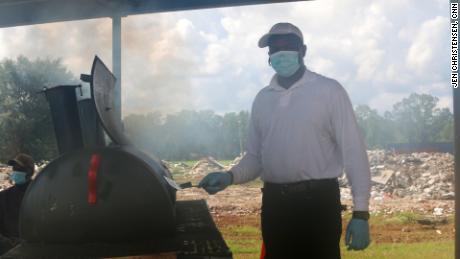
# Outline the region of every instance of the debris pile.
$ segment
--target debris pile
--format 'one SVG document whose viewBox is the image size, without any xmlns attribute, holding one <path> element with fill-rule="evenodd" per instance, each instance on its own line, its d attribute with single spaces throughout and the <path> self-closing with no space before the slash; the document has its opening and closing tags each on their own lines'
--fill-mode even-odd
<svg viewBox="0 0 460 259">
<path fill-rule="evenodd" d="M 196 162 L 197 163 L 192 164 L 189 162 L 172 161 L 168 161 L 162 160 L 162 164 L 172 173 L 173 177 L 178 183 L 183 182 L 191 181 L 195 184 L 200 180 L 206 175 L 211 172 L 223 171 L 228 168 L 220 163 L 214 158 L 210 156 L 206 156 Z"/>
<path fill-rule="evenodd" d="M 210 156 L 203 158 L 196 163 L 191 169 L 188 173 L 190 175 L 203 176 L 207 174 L 208 173 L 215 171 L 220 171 L 225 170 L 225 166 L 218 162 L 217 160 Z"/>
<path fill-rule="evenodd" d="M 186 173 L 189 169 L 188 170 L 189 166 L 188 165 L 182 162 L 174 162 L 163 160 L 161 160 L 162 165 L 168 169 L 171 172 L 182 174 Z"/>
<path fill-rule="evenodd" d="M 409 197 L 421 200 L 454 200 L 454 156 L 448 153 L 421 153 L 397 154 L 390 151 L 380 150 L 367 151 L 370 164 L 372 184 L 372 190 L 371 194 L 373 199 L 378 200 L 382 199 L 386 196 L 399 197 Z M 341 187 L 349 188 L 345 175 L 340 180 Z"/>
<path fill-rule="evenodd" d="M 390 151 L 380 150 L 370 150 L 368 154 L 370 165 L 372 184 L 370 210 L 388 214 L 398 211 L 410 211 L 419 212 L 437 217 L 441 215 L 448 215 L 454 212 L 454 156 L 447 153 L 423 153 L 397 154 Z M 242 185 L 229 186 L 226 190 L 215 195 L 209 195 L 203 190 L 199 188 L 190 188 L 178 192 L 178 199 L 207 199 L 210 209 L 213 213 L 244 214 L 258 213 L 260 209 L 261 195 L 260 186 L 256 184 L 248 186 Z M 224 166 L 211 156 L 205 157 L 193 164 L 177 161 L 161 161 L 170 170 L 178 183 L 191 181 L 195 184 L 210 172 L 227 170 L 240 161 L 242 157 L 238 157 L 228 165 Z M 352 207 L 351 189 L 344 174 L 340 179 L 342 203 Z M 10 186 L 8 179 L 11 167 L 0 164 L 0 191 Z M 36 172 L 40 171 L 48 162 L 37 163 Z"/>
<path fill-rule="evenodd" d="M 245 153 L 242 154 L 234 159 L 228 166 L 227 169 L 229 169 L 236 165 L 237 164 L 241 161 Z"/>
<path fill-rule="evenodd" d="M 9 175 L 11 172 L 11 167 L 0 163 L 0 191 L 9 188 L 11 185 L 9 181 L 8 182 Z"/>
</svg>

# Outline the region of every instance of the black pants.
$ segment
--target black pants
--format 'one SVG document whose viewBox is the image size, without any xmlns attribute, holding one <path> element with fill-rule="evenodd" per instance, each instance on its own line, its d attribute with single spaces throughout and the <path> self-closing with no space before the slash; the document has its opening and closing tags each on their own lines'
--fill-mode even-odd
<svg viewBox="0 0 460 259">
<path fill-rule="evenodd" d="M 285 185 L 265 183 L 263 188 L 262 209 L 261 219 L 262 223 L 262 234 L 266 249 L 266 255 L 265 259 L 288 259 L 292 258 L 333 259 L 340 258 L 340 249 L 339 244 L 342 230 L 341 215 L 340 190 L 336 179 L 327 179 L 323 180 L 314 180 Z"/>
</svg>

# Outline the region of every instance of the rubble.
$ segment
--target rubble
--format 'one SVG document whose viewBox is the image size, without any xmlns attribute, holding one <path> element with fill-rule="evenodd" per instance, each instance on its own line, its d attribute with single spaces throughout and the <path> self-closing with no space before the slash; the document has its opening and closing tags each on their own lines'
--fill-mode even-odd
<svg viewBox="0 0 460 259">
<path fill-rule="evenodd" d="M 188 165 L 182 162 L 172 162 L 164 160 L 161 160 L 162 165 L 168 169 L 168 170 L 172 172 L 172 171 L 176 172 L 183 173 L 188 170 L 189 170 Z"/>
<path fill-rule="evenodd" d="M 216 159 L 211 156 L 207 156 L 198 161 L 192 168 L 192 170 L 194 170 L 201 166 L 203 164 L 204 164 L 209 167 L 210 166 L 216 167 L 220 169 L 223 169 L 225 166 L 219 163 Z"/>
<path fill-rule="evenodd" d="M 371 191 L 370 210 L 374 213 L 382 213 L 386 215 L 404 211 L 410 211 L 434 217 L 435 220 L 454 214 L 454 156 L 447 153 L 426 153 L 396 154 L 392 152 L 383 150 L 370 150 L 368 154 L 370 166 L 372 185 Z M 228 188 L 224 191 L 214 195 L 209 195 L 203 190 L 199 188 L 192 188 L 177 192 L 178 199 L 206 199 L 213 214 L 231 214 L 239 215 L 260 213 L 261 193 L 259 185 L 236 185 Z M 209 172 L 227 170 L 240 161 L 242 157 L 241 155 L 228 165 L 224 166 L 212 157 L 205 157 L 196 162 L 193 166 L 189 163 L 180 162 L 162 161 L 165 166 L 173 173 L 177 182 L 191 181 L 195 184 Z M 342 203 L 352 209 L 352 199 L 351 190 L 345 175 L 339 179 Z M 11 186 L 7 178 L 12 168 L 0 163 L 0 191 Z M 49 162 L 45 161 L 36 165 L 37 172 Z M 428 223 L 422 220 L 419 224 Z"/>
<path fill-rule="evenodd" d="M 3 164 L 0 163 L 0 191 L 9 188 L 11 185 L 9 181 L 8 182 L 9 175 L 11 172 L 11 167 L 7 165 Z"/>
<path fill-rule="evenodd" d="M 386 185 L 391 178 L 395 172 L 392 170 L 383 170 L 378 174 L 374 175 L 371 180 L 376 183 L 384 185 Z"/>
<path fill-rule="evenodd" d="M 200 176 L 204 176 L 208 173 L 215 171 L 221 171 L 225 169 L 225 166 L 219 163 L 217 160 L 210 156 L 201 159 L 192 167 L 190 171 L 187 172 L 188 175 Z"/>
<path fill-rule="evenodd" d="M 228 166 L 227 169 L 230 169 L 231 168 L 240 162 L 243 157 L 245 153 L 242 154 L 234 159 Z"/>
<path fill-rule="evenodd" d="M 385 196 L 400 197 L 398 198 L 409 197 L 419 200 L 450 200 L 454 199 L 454 156 L 448 153 L 424 153 L 396 154 L 392 152 L 383 150 L 373 150 L 368 152 L 371 173 L 372 187 L 371 198 L 375 200 L 382 200 Z M 349 188 L 345 175 L 340 180 L 340 187 Z"/>
<path fill-rule="evenodd" d="M 383 150 L 373 150 L 368 152 L 371 174 L 372 184 L 370 206 L 370 210 L 375 213 L 391 214 L 406 211 L 439 217 L 449 216 L 454 213 L 454 166 L 454 158 L 451 154 L 437 153 L 425 153 L 397 154 Z M 178 199 L 206 199 L 213 213 L 238 214 L 260 213 L 260 203 L 261 197 L 260 186 L 233 186 L 215 195 L 209 195 L 203 190 L 196 188 L 192 188 L 178 192 Z M 225 167 L 210 157 L 205 157 L 192 166 L 181 163 L 173 163 L 165 161 L 169 168 L 183 172 L 185 179 L 198 181 L 206 174 L 215 171 L 228 170 L 242 159 L 241 155 Z M 351 190 L 345 175 L 339 179 L 341 190 L 341 203 L 352 209 L 352 199 Z"/>
</svg>

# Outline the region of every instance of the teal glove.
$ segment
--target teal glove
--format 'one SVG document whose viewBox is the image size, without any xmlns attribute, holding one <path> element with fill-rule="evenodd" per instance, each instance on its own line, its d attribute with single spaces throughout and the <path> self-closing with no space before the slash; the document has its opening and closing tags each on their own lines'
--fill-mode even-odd
<svg viewBox="0 0 460 259">
<path fill-rule="evenodd" d="M 367 220 L 352 218 L 347 226 L 345 240 L 348 250 L 363 250 L 369 246 L 370 242 L 369 225 Z"/>
<path fill-rule="evenodd" d="M 198 187 L 203 188 L 210 194 L 214 194 L 225 189 L 228 186 L 232 184 L 233 178 L 231 174 L 227 172 L 212 172 L 204 177 L 200 182 L 198 186 Z"/>
</svg>

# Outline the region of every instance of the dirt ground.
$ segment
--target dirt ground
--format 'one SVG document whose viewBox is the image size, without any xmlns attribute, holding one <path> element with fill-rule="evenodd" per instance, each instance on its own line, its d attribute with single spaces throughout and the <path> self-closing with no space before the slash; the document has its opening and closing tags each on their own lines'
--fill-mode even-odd
<svg viewBox="0 0 460 259">
<path fill-rule="evenodd" d="M 417 223 L 405 224 L 387 224 L 383 225 L 375 224 L 370 224 L 370 229 L 372 241 L 377 244 L 382 243 L 412 243 L 419 242 L 453 240 L 455 232 L 453 222 L 450 222 L 444 225 L 432 226 L 425 226 Z M 247 215 L 243 216 L 227 215 L 214 215 L 214 220 L 219 228 L 223 228 L 230 225 L 243 226 L 252 226 L 260 229 L 260 219 L 259 215 Z M 343 222 L 344 227 L 343 228 L 342 239 L 345 235 L 346 219 Z M 235 233 L 235 240 L 239 234 Z"/>
<path fill-rule="evenodd" d="M 452 218 L 454 205 L 452 200 L 416 200 L 408 198 L 396 198 L 388 196 L 381 200 L 370 200 L 370 206 L 371 214 L 377 222 L 370 224 L 372 240 L 376 243 L 409 243 L 425 241 L 454 240 L 454 224 L 452 220 L 448 220 L 447 223 L 432 225 L 423 225 L 416 222 L 408 222 L 403 224 L 399 222 L 393 224 L 389 222 L 383 224 L 379 221 L 389 219 L 394 215 L 405 212 L 418 215 L 422 215 L 432 218 L 435 210 L 442 211 L 442 215 L 437 216 L 444 218 Z M 201 199 L 206 199 L 212 215 L 216 223 L 219 228 L 230 225 L 250 226 L 260 228 L 260 217 L 261 195 L 260 188 L 241 186 L 232 186 L 227 189 L 215 195 L 209 195 L 203 190 L 196 188 L 187 189 L 178 191 L 177 196 L 178 200 Z M 344 219 L 343 224 L 345 229 L 348 217 L 352 210 L 352 201 L 347 199 L 342 199 L 342 204 L 347 205 L 347 211 L 343 211 Z"/>
<path fill-rule="evenodd" d="M 260 187 L 252 187 L 236 185 L 230 187 L 225 190 L 214 195 L 208 195 L 204 190 L 197 188 L 184 189 L 177 192 L 177 200 L 205 199 L 212 213 L 228 215 L 240 215 L 260 213 L 261 199 L 261 192 Z M 419 200 L 408 197 L 400 198 L 388 195 L 379 200 L 370 198 L 370 212 L 376 214 L 384 214 L 388 215 L 403 211 L 426 215 L 434 214 L 436 210 L 444 216 L 454 215 L 454 200 Z M 352 202 L 351 198 L 343 198 L 350 195 L 342 195 L 341 203 L 347 206 L 347 210 L 352 210 Z M 342 189 L 341 192 L 346 193 L 347 189 Z"/>
</svg>

